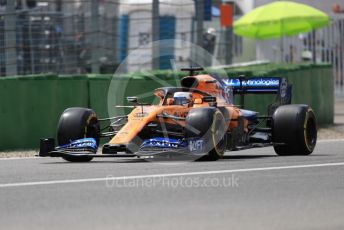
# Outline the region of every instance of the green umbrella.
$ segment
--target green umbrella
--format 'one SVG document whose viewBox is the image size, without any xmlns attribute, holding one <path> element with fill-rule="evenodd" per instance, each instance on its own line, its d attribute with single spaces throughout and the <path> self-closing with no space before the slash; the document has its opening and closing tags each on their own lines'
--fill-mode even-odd
<svg viewBox="0 0 344 230">
<path fill-rule="evenodd" d="M 283 1 L 279 1 L 258 7 L 245 15 L 235 22 L 233 26 L 235 34 L 246 37 L 260 39 L 278 38 L 284 36 L 294 35 L 299 33 L 306 32 L 328 25 L 330 20 L 328 15 L 316 9 L 306 5 L 293 2 Z"/>
</svg>

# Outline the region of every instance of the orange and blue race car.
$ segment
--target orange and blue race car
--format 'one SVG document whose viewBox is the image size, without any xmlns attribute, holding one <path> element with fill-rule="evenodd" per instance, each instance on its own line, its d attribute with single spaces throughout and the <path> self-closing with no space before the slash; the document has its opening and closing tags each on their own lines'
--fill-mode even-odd
<svg viewBox="0 0 344 230">
<path fill-rule="evenodd" d="M 278 155 L 307 155 L 312 153 L 315 147 L 317 139 L 317 124 L 314 112 L 308 105 L 300 104 L 291 104 L 292 86 L 288 84 L 287 79 L 275 77 L 260 77 L 246 78 L 242 76 L 232 79 L 223 79 L 214 74 L 195 74 L 203 68 L 186 68 L 182 71 L 188 71 L 190 75 L 181 79 L 181 87 L 165 87 L 156 89 L 154 93 L 159 102 L 153 105 L 141 103 L 137 97 L 127 97 L 128 102 L 132 103 L 133 110 L 127 115 L 100 119 L 92 109 L 86 108 L 68 108 L 62 113 L 58 125 L 57 138 L 58 146 L 55 148 L 55 140 L 51 138 L 41 139 L 39 156 L 61 157 L 68 161 L 75 162 L 84 162 L 89 161 L 96 157 L 137 157 L 147 159 L 169 160 L 173 159 L 216 160 L 222 158 L 226 150 L 234 151 L 257 147 L 272 146 Z M 246 94 L 276 94 L 276 101 L 268 106 L 266 115 L 260 115 L 256 112 L 244 109 L 244 102 Z M 109 141 L 102 146 L 102 153 L 97 153 L 100 138 L 108 138 Z M 240 97 L 240 106 L 235 106 L 233 101 L 236 96 Z"/>
</svg>

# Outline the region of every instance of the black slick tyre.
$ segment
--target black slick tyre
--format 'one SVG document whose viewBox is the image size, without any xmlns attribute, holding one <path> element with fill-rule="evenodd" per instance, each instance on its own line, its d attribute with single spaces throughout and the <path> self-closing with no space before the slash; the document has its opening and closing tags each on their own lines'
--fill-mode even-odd
<svg viewBox="0 0 344 230">
<path fill-rule="evenodd" d="M 272 117 L 272 134 L 273 144 L 275 152 L 279 155 L 308 155 L 312 153 L 316 145 L 317 137 L 317 124 L 315 115 L 312 109 L 307 105 L 284 105 L 277 108 Z"/>
<path fill-rule="evenodd" d="M 223 115 L 217 108 L 207 107 L 203 108 L 198 108 L 190 110 L 186 118 L 185 123 L 185 133 L 187 138 L 202 138 L 205 142 L 205 150 L 207 154 L 198 160 L 217 160 L 223 157 L 227 145 L 226 141 L 226 123 Z"/>
<path fill-rule="evenodd" d="M 83 138 L 91 137 L 96 139 L 98 146 L 99 142 L 99 138 L 100 128 L 98 120 L 96 115 L 94 111 L 87 108 L 83 108 L 76 107 L 72 108 L 69 108 L 64 111 L 61 116 L 58 125 L 57 137 L 58 145 L 62 145 L 70 143 L 72 141 Z M 86 162 L 91 161 L 94 157 L 86 156 L 65 156 L 64 159 L 71 162 Z"/>
</svg>

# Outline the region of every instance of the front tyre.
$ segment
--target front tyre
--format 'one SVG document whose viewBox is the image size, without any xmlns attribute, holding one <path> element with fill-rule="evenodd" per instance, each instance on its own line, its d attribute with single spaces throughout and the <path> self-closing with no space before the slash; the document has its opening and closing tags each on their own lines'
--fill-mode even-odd
<svg viewBox="0 0 344 230">
<path fill-rule="evenodd" d="M 69 108 L 65 110 L 61 116 L 58 124 L 58 128 L 57 137 L 58 145 L 62 145 L 67 144 L 75 140 L 89 137 L 95 139 L 99 146 L 99 138 L 100 128 L 98 120 L 96 115 L 94 111 L 90 109 L 86 108 L 80 108 L 76 107 L 74 108 Z M 94 157 L 86 156 L 66 156 L 62 158 L 71 162 L 86 162 L 91 161 Z"/>
<path fill-rule="evenodd" d="M 272 134 L 273 144 L 275 152 L 279 155 L 308 155 L 312 153 L 316 145 L 317 137 L 317 124 L 315 115 L 312 109 L 307 105 L 284 105 L 277 108 L 272 117 Z"/>
<path fill-rule="evenodd" d="M 226 134 L 226 125 L 224 117 L 222 113 L 216 108 L 208 107 L 204 107 L 190 110 L 186 118 L 185 123 L 185 133 L 187 138 L 202 138 L 205 142 L 205 150 L 208 154 L 199 159 L 201 160 L 217 160 L 223 157 L 227 145 Z"/>
</svg>

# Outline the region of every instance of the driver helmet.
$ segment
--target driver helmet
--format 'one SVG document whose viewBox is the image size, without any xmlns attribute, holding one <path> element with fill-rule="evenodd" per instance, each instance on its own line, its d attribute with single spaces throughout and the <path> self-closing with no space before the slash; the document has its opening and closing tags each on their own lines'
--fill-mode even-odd
<svg viewBox="0 0 344 230">
<path fill-rule="evenodd" d="M 178 92 L 174 93 L 173 100 L 174 98 L 174 104 L 177 105 L 189 105 L 192 100 L 192 93 L 188 92 Z"/>
</svg>

